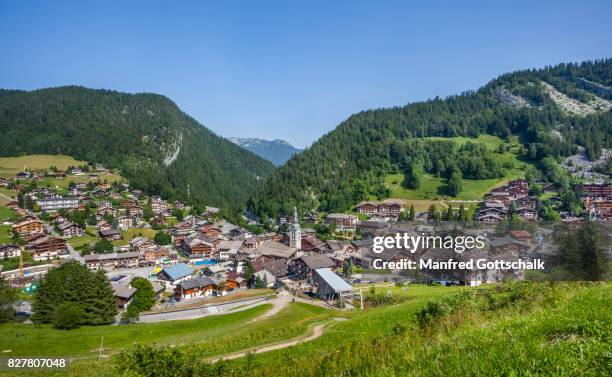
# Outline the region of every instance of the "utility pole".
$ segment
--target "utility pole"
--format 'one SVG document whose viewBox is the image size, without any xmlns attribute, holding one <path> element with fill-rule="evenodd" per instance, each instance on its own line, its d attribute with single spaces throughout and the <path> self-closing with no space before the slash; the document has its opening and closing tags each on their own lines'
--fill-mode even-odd
<svg viewBox="0 0 612 377">
<path fill-rule="evenodd" d="M 22 281 L 23 281 L 24 277 L 23 264 L 23 255 L 24 251 L 22 247 L 21 249 L 19 259 L 19 280 Z"/>
<path fill-rule="evenodd" d="M 99 353 L 99 358 L 98 358 L 99 360 L 102 356 L 103 346 L 103 341 L 104 337 L 102 335 L 101 340 L 101 341 Z"/>
<path fill-rule="evenodd" d="M 360 288 L 360 309 L 364 310 L 363 301 L 363 297 L 362 288 Z"/>
</svg>

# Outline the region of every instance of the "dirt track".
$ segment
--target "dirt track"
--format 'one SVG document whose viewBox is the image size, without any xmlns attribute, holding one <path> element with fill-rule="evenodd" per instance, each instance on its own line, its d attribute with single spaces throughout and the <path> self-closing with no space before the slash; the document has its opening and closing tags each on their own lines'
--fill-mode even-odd
<svg viewBox="0 0 612 377">
<path fill-rule="evenodd" d="M 240 358 L 248 355 L 249 354 L 257 354 L 277 350 L 294 346 L 300 343 L 311 341 L 323 335 L 324 333 L 325 327 L 331 324 L 329 321 L 328 323 L 316 325 L 312 329 L 312 333 L 309 335 L 303 335 L 283 342 L 257 347 L 256 347 L 241 351 L 224 355 L 218 356 L 209 359 L 207 360 L 213 363 L 220 360 L 230 360 Z M 336 321 L 340 321 L 345 320 L 345 318 L 332 318 Z"/>
</svg>

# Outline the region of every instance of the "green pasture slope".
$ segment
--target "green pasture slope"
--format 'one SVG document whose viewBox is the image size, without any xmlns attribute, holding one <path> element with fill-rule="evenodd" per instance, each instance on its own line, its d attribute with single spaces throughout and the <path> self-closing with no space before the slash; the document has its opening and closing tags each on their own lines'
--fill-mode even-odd
<svg viewBox="0 0 612 377">
<path fill-rule="evenodd" d="M 259 322 L 251 322 L 246 318 L 238 319 L 234 327 L 224 321 L 226 328 L 202 323 L 193 327 L 210 327 L 198 334 L 199 341 L 185 339 L 189 344 L 173 341 L 179 353 L 190 356 L 176 362 L 177 377 L 212 376 L 456 376 L 607 376 L 612 372 L 609 351 L 612 345 L 612 312 L 612 283 L 531 283 L 527 282 L 490 286 L 480 288 L 411 286 L 407 289 L 380 285 L 375 288 L 375 295 L 393 297 L 388 304 L 360 311 L 338 312 L 301 304 L 293 304 L 275 317 Z M 206 361 L 209 357 L 295 337 L 306 332 L 309 326 L 343 315 L 349 319 L 328 325 L 324 334 L 319 338 L 288 348 L 210 365 Z M 67 373 L 37 373 L 42 376 L 120 376 L 114 366 L 116 357 L 99 360 L 92 358 L 74 361 Z M 134 337 L 137 340 L 160 343 L 152 333 L 147 337 Z M 124 374 L 124 376 L 159 376 L 153 372 L 149 374 Z M 363 286 L 365 299 L 372 296 L 368 286 Z M 28 346 L 40 348 L 36 341 L 32 338 Z M 129 326 L 114 326 L 120 330 L 129 331 Z M 258 315 L 251 313 L 244 316 L 252 318 Z M 127 339 L 121 348 L 129 346 Z"/>
<path fill-rule="evenodd" d="M 445 179 L 428 174 L 424 175 L 419 188 L 414 190 L 406 189 L 401 185 L 405 176 L 401 173 L 387 175 L 385 181 L 391 192 L 390 198 L 420 201 L 434 201 L 459 199 L 468 200 L 477 200 L 482 198 L 485 193 L 489 192 L 492 188 L 500 186 L 514 179 L 520 178 L 524 178 L 525 168 L 530 164 L 520 160 L 519 149 L 519 144 L 516 137 L 512 139 L 509 143 L 495 136 L 489 135 L 481 135 L 477 138 L 473 139 L 462 137 L 447 138 L 435 137 L 422 138 L 425 140 L 435 140 L 454 141 L 458 147 L 468 142 L 486 145 L 491 151 L 497 151 L 500 144 L 504 144 L 509 149 L 502 153 L 496 153 L 495 156 L 503 163 L 508 162 L 512 163 L 513 168 L 507 170 L 504 177 L 492 179 L 481 180 L 463 179 L 463 188 L 459 196 L 453 197 L 439 193 L 439 189 L 445 184 Z"/>
<path fill-rule="evenodd" d="M 599 376 L 611 375 L 612 369 L 610 350 L 612 346 L 612 283 L 558 283 L 551 285 L 544 283 L 522 283 L 476 289 L 468 289 L 452 296 L 443 295 L 426 305 L 419 297 L 397 305 L 369 310 L 351 320 L 340 323 L 319 339 L 288 349 L 230 362 L 224 366 L 224 376 L 484 376 Z M 400 290 L 394 289 L 394 295 L 401 295 Z"/>
</svg>

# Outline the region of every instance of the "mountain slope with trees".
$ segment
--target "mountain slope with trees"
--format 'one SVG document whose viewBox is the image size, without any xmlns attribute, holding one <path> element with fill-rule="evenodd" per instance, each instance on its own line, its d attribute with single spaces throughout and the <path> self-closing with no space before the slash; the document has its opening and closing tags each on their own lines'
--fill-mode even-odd
<svg viewBox="0 0 612 377">
<path fill-rule="evenodd" d="M 151 193 L 161 194 L 169 199 L 188 199 L 198 204 L 231 207 L 237 207 L 244 204 L 260 179 L 269 175 L 274 169 L 272 164 L 215 134 L 184 113 L 168 98 L 155 94 L 131 94 L 71 86 L 30 91 L 0 90 L 0 130 L 2 137 L 0 156 L 17 156 L 29 154 L 64 154 L 93 163 L 102 163 L 107 167 L 120 169 L 133 186 Z"/>
<path fill-rule="evenodd" d="M 369 196 L 387 197 L 390 192 L 384 181 L 387 174 L 402 172 L 417 175 L 424 169 L 448 177 L 461 175 L 479 177 L 499 175 L 494 161 L 488 161 L 488 155 L 471 147 L 459 156 L 460 160 L 446 159 L 438 151 L 445 149 L 445 145 L 415 144 L 415 139 L 430 137 L 450 138 L 459 136 L 475 138 L 482 134 L 489 134 L 508 140 L 517 134 L 524 149 L 524 157 L 536 163 L 547 157 L 558 158 L 576 153 L 578 146 L 583 146 L 590 158 L 598 157 L 603 147 L 612 147 L 612 113 L 609 108 L 612 98 L 612 59 L 576 64 L 562 64 L 542 69 L 520 71 L 503 75 L 479 89 L 442 99 L 438 98 L 394 108 L 363 111 L 350 117 L 302 153 L 295 156 L 270 176 L 259 188 L 250 201 L 249 206 L 252 212 L 264 218 L 288 214 L 295 205 L 302 211 L 317 209 L 325 211 L 343 211 Z M 558 98 L 595 105 L 587 107 L 590 111 L 580 115 L 567 111 L 567 104 L 558 102 Z M 549 85 L 563 95 L 551 97 Z M 414 154 L 412 148 L 418 148 L 418 154 Z M 595 91 L 592 82 L 598 85 Z"/>
</svg>

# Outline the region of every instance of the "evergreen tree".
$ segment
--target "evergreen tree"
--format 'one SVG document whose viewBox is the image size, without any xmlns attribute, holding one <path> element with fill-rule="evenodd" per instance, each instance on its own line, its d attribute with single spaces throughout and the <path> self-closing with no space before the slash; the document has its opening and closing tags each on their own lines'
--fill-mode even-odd
<svg viewBox="0 0 612 377">
<path fill-rule="evenodd" d="M 458 219 L 463 222 L 467 221 L 467 216 L 463 202 L 462 204 L 461 202 L 458 214 Z"/>
<path fill-rule="evenodd" d="M 167 245 L 171 244 L 172 240 L 171 235 L 163 231 L 159 231 L 155 234 L 154 238 L 154 242 L 159 245 Z"/>
<path fill-rule="evenodd" d="M 2 277 L 0 275 L 0 323 L 9 321 L 15 318 L 15 304 L 17 300 L 17 290 L 11 287 L 9 283 Z"/>
<path fill-rule="evenodd" d="M 251 262 L 252 261 L 247 261 L 245 268 L 244 277 L 246 283 L 249 288 L 251 287 L 253 283 L 254 273 L 254 268 Z"/>
<path fill-rule="evenodd" d="M 451 196 L 455 197 L 459 196 L 460 192 L 461 192 L 463 183 L 462 182 L 462 176 L 461 171 L 457 170 L 454 170 L 451 174 L 448 180 L 447 186 L 448 194 Z"/>
<path fill-rule="evenodd" d="M 84 266 L 75 261 L 63 263 L 60 267 L 50 270 L 40 282 L 39 288 L 34 298 L 32 319 L 36 322 L 48 323 L 52 322 L 57 308 L 64 303 L 73 303 L 81 309 L 81 317 L 80 324 L 108 324 L 113 322 L 116 314 L 116 300 L 110 283 L 103 271 L 91 272 Z"/>
<path fill-rule="evenodd" d="M 444 218 L 446 221 L 450 221 L 454 220 L 454 213 L 452 207 L 453 206 L 449 203 L 447 210 L 444 216 Z"/>
<path fill-rule="evenodd" d="M 414 221 L 416 217 L 414 205 L 411 205 L 410 208 L 409 215 L 409 219 L 410 221 Z"/>
<path fill-rule="evenodd" d="M 606 255 L 608 242 L 607 241 L 607 236 L 602 226 L 595 223 L 589 222 L 577 230 L 564 231 L 559 240 L 562 264 L 569 271 L 579 280 L 605 280 L 609 273 L 609 266 Z"/>
</svg>

